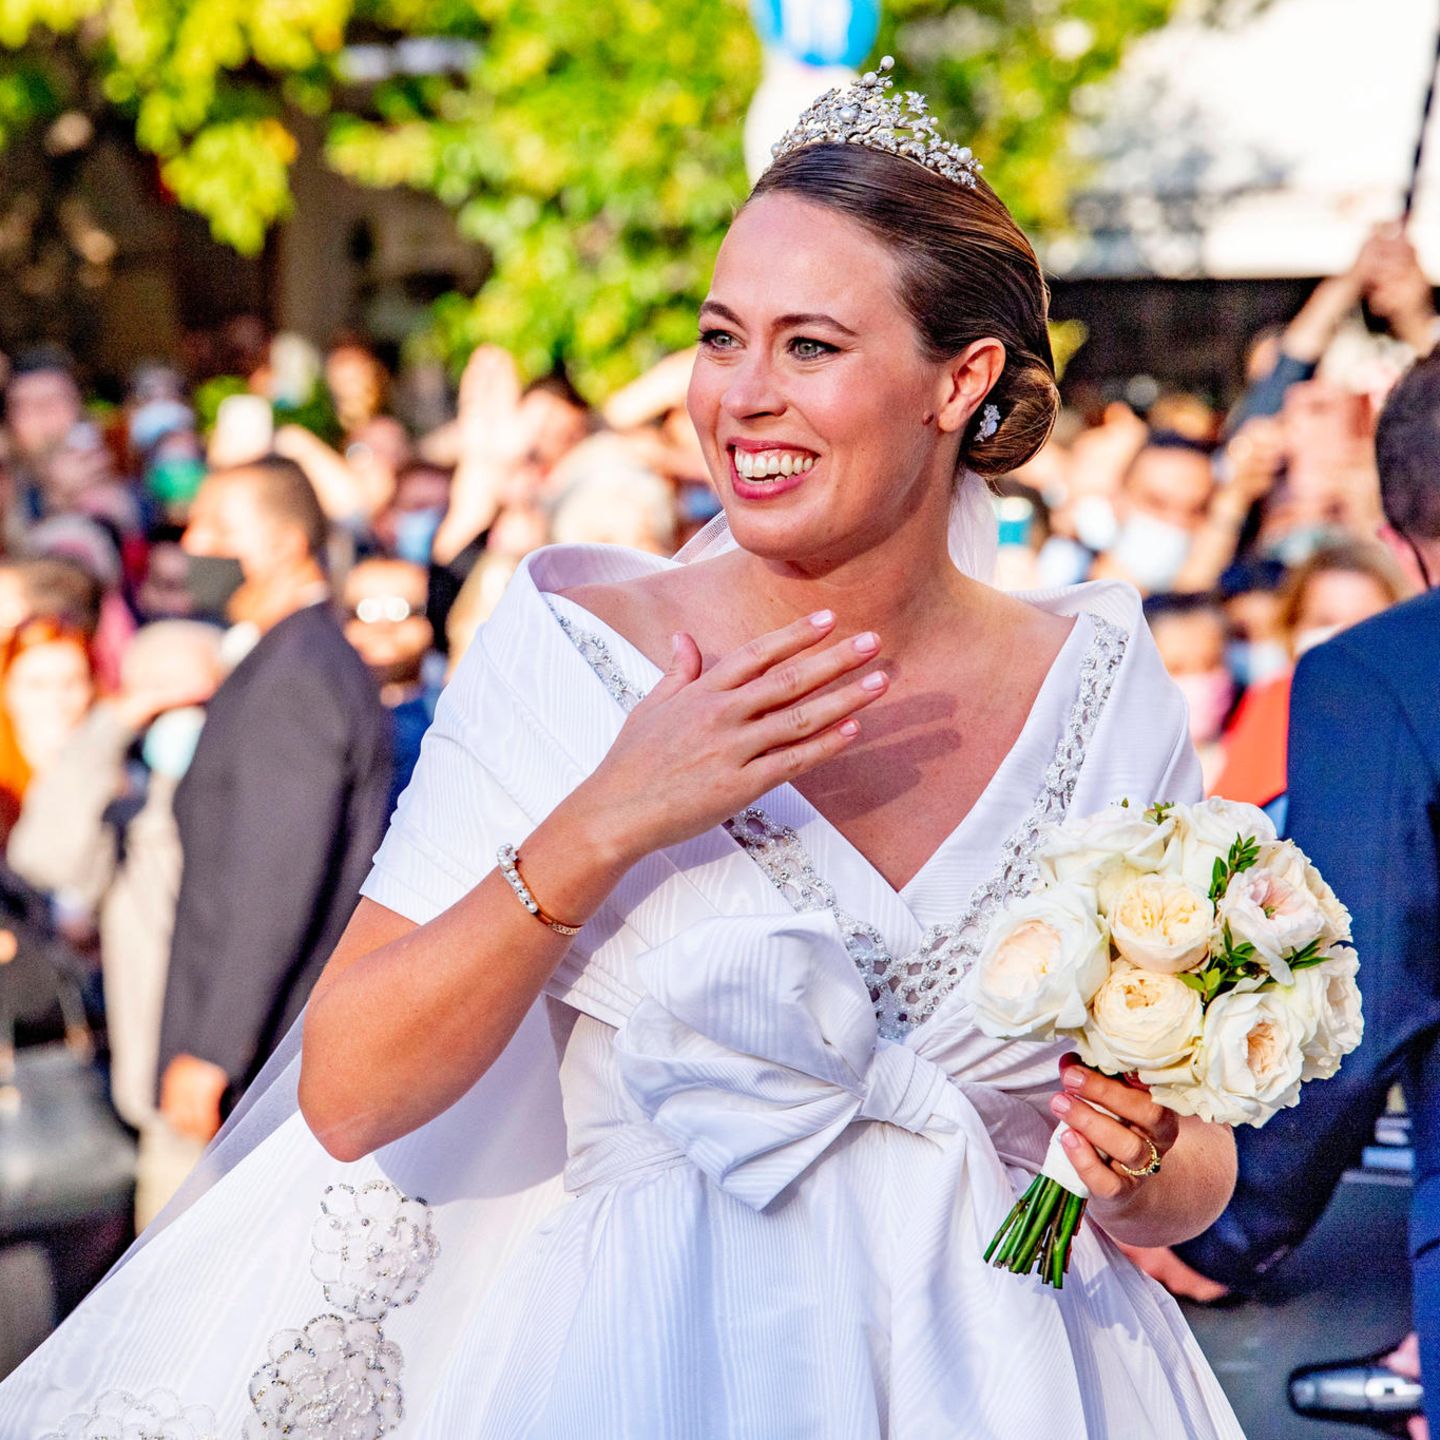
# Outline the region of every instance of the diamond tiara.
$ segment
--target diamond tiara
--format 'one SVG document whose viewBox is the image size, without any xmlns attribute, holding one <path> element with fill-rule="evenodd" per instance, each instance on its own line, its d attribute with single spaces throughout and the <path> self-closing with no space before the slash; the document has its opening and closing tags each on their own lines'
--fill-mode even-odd
<svg viewBox="0 0 1440 1440">
<path fill-rule="evenodd" d="M 913 91 L 889 94 L 893 81 L 887 77 L 895 62 L 892 56 L 884 56 L 877 71 L 870 71 L 843 88 L 832 88 L 812 103 L 801 115 L 795 126 L 771 149 L 774 159 L 815 144 L 857 144 L 916 161 L 943 177 L 971 189 L 983 168 L 968 147 L 956 146 L 941 136 L 923 95 Z"/>
</svg>

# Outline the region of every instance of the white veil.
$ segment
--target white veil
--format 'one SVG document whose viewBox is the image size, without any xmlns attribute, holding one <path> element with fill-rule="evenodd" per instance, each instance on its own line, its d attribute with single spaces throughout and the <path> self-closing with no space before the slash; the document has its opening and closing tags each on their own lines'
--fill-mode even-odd
<svg viewBox="0 0 1440 1440">
<path fill-rule="evenodd" d="M 997 523 L 989 492 L 983 479 L 967 469 L 959 476 L 949 510 L 947 539 L 950 557 L 956 568 L 969 577 L 987 584 L 992 582 L 998 547 Z M 677 554 L 677 560 L 689 563 L 723 553 L 737 547 L 723 510 L 693 536 Z"/>
</svg>

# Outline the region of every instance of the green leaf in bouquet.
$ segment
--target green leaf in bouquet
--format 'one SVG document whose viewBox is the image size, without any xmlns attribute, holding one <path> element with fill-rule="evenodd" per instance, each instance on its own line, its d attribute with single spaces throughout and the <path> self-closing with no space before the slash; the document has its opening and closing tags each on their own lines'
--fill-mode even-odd
<svg viewBox="0 0 1440 1440">
<path fill-rule="evenodd" d="M 1213 862 L 1212 875 L 1208 897 L 1213 903 L 1223 897 L 1229 878 L 1229 871 L 1225 861 L 1218 855 Z"/>
<path fill-rule="evenodd" d="M 1237 837 L 1230 850 L 1228 866 L 1231 878 L 1258 863 L 1259 843 L 1252 837 Z"/>
<path fill-rule="evenodd" d="M 1180 982 L 1203 996 L 1206 992 L 1206 981 L 1203 973 L 1180 972 L 1176 977 Z"/>
<path fill-rule="evenodd" d="M 1322 941 L 1317 938 L 1302 949 L 1296 952 L 1286 960 L 1292 971 L 1313 967 L 1324 962 L 1329 957 L 1327 953 L 1322 953 Z"/>
<path fill-rule="evenodd" d="M 1161 802 L 1157 801 L 1145 811 L 1145 817 L 1158 826 L 1162 824 L 1174 807 L 1174 802 Z"/>
</svg>

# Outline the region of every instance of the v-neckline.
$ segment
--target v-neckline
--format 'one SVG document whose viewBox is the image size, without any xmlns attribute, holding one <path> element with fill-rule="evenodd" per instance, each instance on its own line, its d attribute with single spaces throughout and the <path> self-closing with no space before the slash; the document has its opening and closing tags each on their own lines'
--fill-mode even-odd
<svg viewBox="0 0 1440 1440">
<path fill-rule="evenodd" d="M 918 932 L 926 928 L 911 906 L 914 890 L 923 889 L 923 880 L 969 828 L 973 817 L 983 809 L 996 784 L 1029 748 L 1032 734 L 1051 713 L 1051 693 L 1064 676 L 1078 673 L 1078 663 L 1072 664 L 1072 651 L 1078 647 L 1083 655 L 1094 632 L 1093 619 L 1080 611 L 1036 692 L 1019 732 L 971 806 L 901 887 L 893 886 L 875 864 L 818 807 L 787 781 L 756 800 L 755 804 L 772 814 L 781 809 L 790 817 L 786 822 L 797 830 L 815 825 L 841 856 L 864 871 Z M 612 650 L 612 659 L 639 694 L 647 692 L 664 673 L 634 642 L 580 603 L 552 591 L 540 592 L 553 613 L 556 601 L 570 610 L 569 622 L 601 639 Z M 762 805 L 768 796 L 784 795 L 784 804 L 771 807 Z M 638 682 L 641 676 L 646 677 L 643 687 Z"/>
</svg>

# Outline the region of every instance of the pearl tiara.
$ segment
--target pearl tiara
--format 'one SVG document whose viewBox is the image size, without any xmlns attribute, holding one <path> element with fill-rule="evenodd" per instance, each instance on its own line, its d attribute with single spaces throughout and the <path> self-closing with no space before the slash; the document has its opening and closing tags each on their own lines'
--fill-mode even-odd
<svg viewBox="0 0 1440 1440">
<path fill-rule="evenodd" d="M 887 75 L 895 63 L 892 56 L 884 56 L 877 71 L 870 71 L 843 88 L 832 88 L 812 103 L 801 115 L 795 126 L 771 149 L 774 159 L 815 144 L 856 144 L 916 161 L 935 173 L 970 189 L 983 168 L 968 147 L 959 147 L 944 139 L 929 114 L 926 98 L 913 90 L 890 95 L 893 82 Z"/>
</svg>

